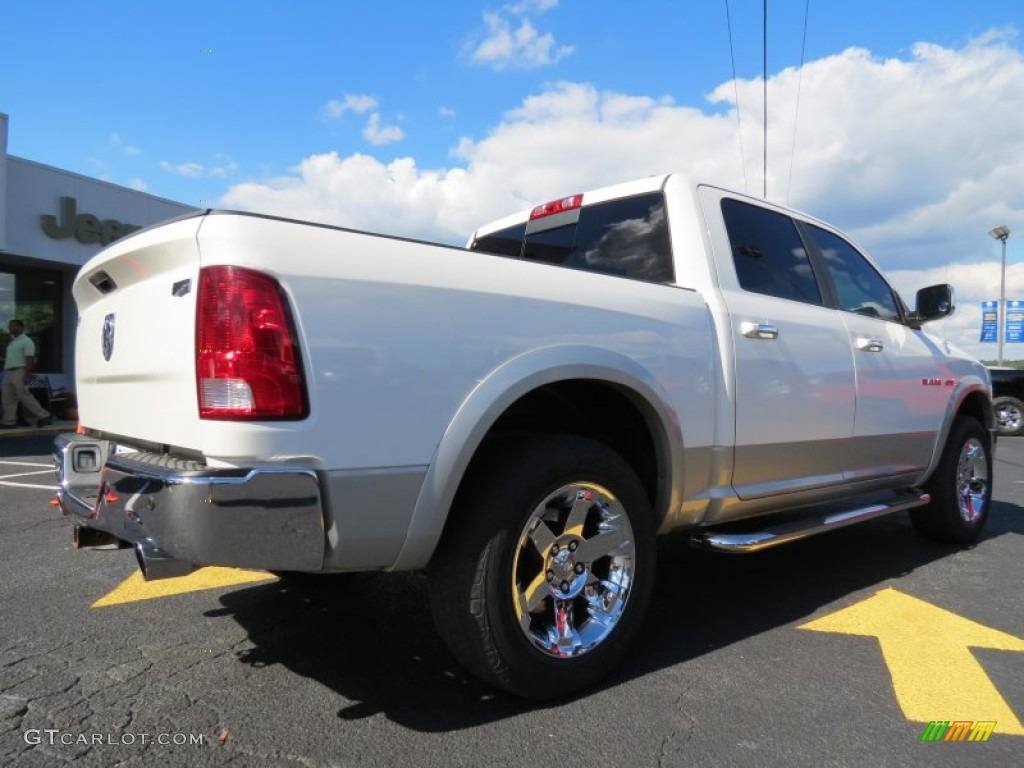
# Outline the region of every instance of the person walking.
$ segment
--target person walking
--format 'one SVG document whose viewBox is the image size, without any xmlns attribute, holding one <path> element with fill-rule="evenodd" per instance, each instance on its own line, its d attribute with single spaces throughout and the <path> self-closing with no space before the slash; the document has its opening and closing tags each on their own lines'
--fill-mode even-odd
<svg viewBox="0 0 1024 768">
<path fill-rule="evenodd" d="M 4 367 L 5 371 L 2 387 L 2 422 L 0 428 L 9 429 L 17 426 L 18 406 L 22 404 L 35 422 L 34 426 L 40 427 L 52 424 L 52 416 L 38 402 L 26 387 L 26 382 L 31 375 L 35 357 L 35 344 L 24 332 L 24 323 L 18 319 L 12 319 L 7 326 L 12 339 L 7 346 Z"/>
</svg>

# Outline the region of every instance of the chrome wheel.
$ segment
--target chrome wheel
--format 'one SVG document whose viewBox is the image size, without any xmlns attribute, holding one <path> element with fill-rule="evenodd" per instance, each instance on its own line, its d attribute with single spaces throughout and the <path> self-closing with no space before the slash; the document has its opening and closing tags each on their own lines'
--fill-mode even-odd
<svg viewBox="0 0 1024 768">
<path fill-rule="evenodd" d="M 580 656 L 598 646 L 615 628 L 629 600 L 634 577 L 636 548 L 632 526 L 620 501 L 606 488 L 590 483 L 570 483 L 549 494 L 534 510 L 520 533 L 513 561 L 513 598 L 518 626 L 534 646 L 551 657 L 560 658 Z"/>
<path fill-rule="evenodd" d="M 923 488 L 931 497 L 930 504 L 910 510 L 910 518 L 916 530 L 925 537 L 940 542 L 961 545 L 971 544 L 979 538 L 987 521 L 991 498 L 992 455 L 990 434 L 976 418 L 961 414 L 954 423 L 939 462 Z"/>
<path fill-rule="evenodd" d="M 1004 403 L 996 406 L 996 417 L 1001 432 L 1006 433 L 1015 433 L 1020 430 L 1024 424 L 1024 414 L 1019 407 L 1010 403 Z"/>
<path fill-rule="evenodd" d="M 432 614 L 447 648 L 472 672 L 507 691 L 534 699 L 547 700 L 574 694 L 604 677 L 627 655 L 630 642 L 641 627 L 653 589 L 656 558 L 655 521 L 648 496 L 635 471 L 620 455 L 603 443 L 571 434 L 504 436 L 485 446 L 456 498 L 445 533 L 427 571 Z"/>
<path fill-rule="evenodd" d="M 978 439 L 972 437 L 966 441 L 961 451 L 958 464 L 956 493 L 959 505 L 960 516 L 966 523 L 973 523 L 984 514 L 988 496 L 988 462 L 985 448 Z"/>
</svg>

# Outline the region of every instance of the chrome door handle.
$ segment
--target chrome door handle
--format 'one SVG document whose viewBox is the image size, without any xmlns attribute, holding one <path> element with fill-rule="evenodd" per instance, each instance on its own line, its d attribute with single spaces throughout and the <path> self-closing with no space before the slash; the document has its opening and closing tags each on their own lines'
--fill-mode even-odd
<svg viewBox="0 0 1024 768">
<path fill-rule="evenodd" d="M 772 340 L 777 338 L 779 334 L 779 330 L 777 326 L 765 323 L 741 322 L 740 326 L 740 330 L 743 336 L 748 338 L 768 340 Z"/>
<path fill-rule="evenodd" d="M 858 338 L 856 342 L 858 350 L 870 352 L 883 352 L 884 346 L 882 342 L 878 340 L 866 338 Z"/>
</svg>

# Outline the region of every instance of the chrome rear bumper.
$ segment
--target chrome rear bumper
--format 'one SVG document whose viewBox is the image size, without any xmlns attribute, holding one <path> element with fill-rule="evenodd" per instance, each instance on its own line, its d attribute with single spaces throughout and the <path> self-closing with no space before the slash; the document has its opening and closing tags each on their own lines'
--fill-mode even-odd
<svg viewBox="0 0 1024 768">
<path fill-rule="evenodd" d="M 202 564 L 278 570 L 317 571 L 323 567 L 325 540 L 320 482 L 316 472 L 291 467 L 278 469 L 211 469 L 198 463 L 145 453 L 117 451 L 111 442 L 73 434 L 60 434 L 54 444 L 59 486 L 58 497 L 62 511 L 74 518 L 77 525 L 103 531 L 134 545 L 145 577 L 152 579 L 181 575 Z"/>
</svg>

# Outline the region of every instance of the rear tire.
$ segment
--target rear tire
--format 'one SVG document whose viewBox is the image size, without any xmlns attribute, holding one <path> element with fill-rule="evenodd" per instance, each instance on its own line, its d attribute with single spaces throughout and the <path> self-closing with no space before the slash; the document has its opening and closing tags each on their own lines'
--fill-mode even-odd
<svg viewBox="0 0 1024 768">
<path fill-rule="evenodd" d="M 648 498 L 634 471 L 619 455 L 601 443 L 574 436 L 546 436 L 508 440 L 478 458 L 455 500 L 442 541 L 427 572 L 431 607 L 439 634 L 455 657 L 476 676 L 513 694 L 535 699 L 561 698 L 591 685 L 610 672 L 623 657 L 646 612 L 653 583 L 655 563 L 655 528 Z"/>
<path fill-rule="evenodd" d="M 994 399 L 993 403 L 999 434 L 1005 436 L 1015 436 L 1024 434 L 1024 402 L 1015 397 L 1003 396 Z"/>
<path fill-rule="evenodd" d="M 938 466 L 924 488 L 932 497 L 930 504 L 910 511 L 911 520 L 916 530 L 925 537 L 939 542 L 963 545 L 973 543 L 982 531 L 988 516 L 991 499 L 992 456 L 990 435 L 975 418 L 959 417 L 954 424 Z"/>
</svg>

